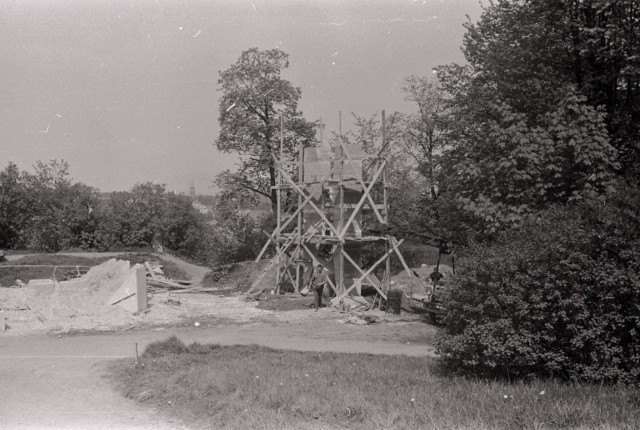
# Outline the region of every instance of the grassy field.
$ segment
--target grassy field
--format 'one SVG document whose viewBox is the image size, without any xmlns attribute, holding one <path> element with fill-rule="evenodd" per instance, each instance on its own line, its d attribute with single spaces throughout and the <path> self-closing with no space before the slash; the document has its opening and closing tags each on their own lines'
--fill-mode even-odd
<svg viewBox="0 0 640 430">
<path fill-rule="evenodd" d="M 149 253 L 127 253 L 112 257 L 101 256 L 92 258 L 89 253 L 86 257 L 50 254 L 31 254 L 17 260 L 0 263 L 0 286 L 6 287 L 14 285 L 17 278 L 26 283 L 32 279 L 55 279 L 59 281 L 67 279 L 77 272 L 75 266 L 80 266 L 81 273 L 85 273 L 89 267 L 98 265 L 112 258 L 123 260 L 129 260 L 131 264 L 142 263 L 146 261 L 160 261 L 167 276 L 176 279 L 186 279 L 187 274 L 174 263 L 157 257 Z M 40 267 L 28 267 L 30 266 L 42 266 Z"/>
<path fill-rule="evenodd" d="M 365 429 L 640 429 L 640 393 L 638 388 L 594 386 L 540 380 L 528 383 L 487 382 L 450 378 L 439 375 L 432 359 L 401 356 L 284 351 L 255 346 L 185 345 L 174 337 L 149 346 L 137 364 L 128 359 L 114 363 L 111 370 L 115 383 L 126 396 L 156 408 L 197 428 L 270 429 L 336 428 Z"/>
</svg>

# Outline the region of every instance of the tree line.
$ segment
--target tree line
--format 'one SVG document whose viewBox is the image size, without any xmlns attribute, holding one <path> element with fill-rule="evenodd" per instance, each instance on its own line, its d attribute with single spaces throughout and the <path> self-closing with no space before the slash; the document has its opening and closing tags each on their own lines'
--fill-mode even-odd
<svg viewBox="0 0 640 430">
<path fill-rule="evenodd" d="M 163 247 L 206 265 L 216 266 L 255 257 L 249 243 L 253 244 L 260 233 L 257 222 L 245 213 L 237 213 L 237 207 L 223 198 L 210 205 L 211 213 L 204 214 L 194 208 L 192 197 L 167 191 L 165 185 L 148 182 L 134 185 L 129 191 L 104 193 L 83 183 L 73 182 L 69 175 L 69 164 L 63 161 L 53 160 L 47 163 L 37 162 L 32 173 L 10 162 L 0 173 L 0 249 L 14 249 L 41 252 L 56 252 L 67 249 L 110 251 Z"/>
</svg>

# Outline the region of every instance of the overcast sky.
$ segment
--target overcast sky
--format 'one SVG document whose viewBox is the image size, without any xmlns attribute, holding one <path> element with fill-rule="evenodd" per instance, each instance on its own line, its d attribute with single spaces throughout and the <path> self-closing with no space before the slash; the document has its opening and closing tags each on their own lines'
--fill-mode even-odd
<svg viewBox="0 0 640 430">
<path fill-rule="evenodd" d="M 342 109 L 346 132 L 348 112 L 368 115 L 385 110 L 411 111 L 400 90 L 404 77 L 411 75 L 430 75 L 435 65 L 464 61 L 460 49 L 466 15 L 477 21 L 481 11 L 479 0 L 287 0 L 172 1 L 154 0 L 64 0 L 32 1 L 0 0 L 0 168 L 4 169 L 10 160 L 30 171 L 36 160 L 64 159 L 70 163 L 72 178 L 105 191 L 130 189 L 136 182 L 157 181 L 172 190 L 187 192 L 192 178 L 199 193 L 210 194 L 212 177 L 224 169 L 233 168 L 234 156 L 218 153 L 213 144 L 218 134 L 218 72 L 231 66 L 247 48 L 269 49 L 277 47 L 290 54 L 290 67 L 283 76 L 302 89 L 301 110 L 310 121 L 322 117 L 328 128 L 338 129 L 338 111 Z"/>
</svg>

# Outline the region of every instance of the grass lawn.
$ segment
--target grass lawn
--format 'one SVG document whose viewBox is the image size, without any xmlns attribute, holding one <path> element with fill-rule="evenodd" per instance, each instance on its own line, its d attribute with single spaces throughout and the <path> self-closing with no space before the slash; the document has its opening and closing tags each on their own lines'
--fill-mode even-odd
<svg viewBox="0 0 640 430">
<path fill-rule="evenodd" d="M 128 397 L 156 408 L 197 428 L 270 429 L 335 428 L 368 429 L 640 429 L 640 393 L 638 388 L 594 386 L 542 380 L 515 384 L 448 378 L 437 373 L 433 359 L 401 356 L 286 351 L 254 346 L 185 345 L 176 337 L 149 345 L 137 364 L 123 359 L 111 365 L 111 373 L 116 385 Z"/>
<path fill-rule="evenodd" d="M 123 260 L 129 260 L 131 264 L 142 263 L 146 261 L 159 261 L 163 266 L 164 273 L 168 276 L 175 279 L 186 279 L 187 274 L 174 263 L 157 257 L 149 253 L 124 253 L 113 257 L 93 257 L 89 254 L 85 257 L 50 254 L 31 254 L 17 260 L 0 263 L 0 286 L 6 287 L 14 285 L 16 279 L 20 279 L 25 283 L 32 279 L 44 279 L 55 278 L 59 281 L 67 279 L 69 272 L 76 272 L 75 266 L 80 266 L 81 273 L 85 273 L 89 268 L 103 263 L 112 258 Z M 11 267 L 13 266 L 28 266 L 26 267 Z M 42 267 L 27 267 L 29 266 L 44 266 Z"/>
</svg>

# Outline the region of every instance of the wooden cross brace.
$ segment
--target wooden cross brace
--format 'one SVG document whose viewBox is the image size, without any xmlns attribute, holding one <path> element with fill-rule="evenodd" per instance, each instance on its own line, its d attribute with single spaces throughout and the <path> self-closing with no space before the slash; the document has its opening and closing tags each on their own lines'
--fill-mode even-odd
<svg viewBox="0 0 640 430">
<path fill-rule="evenodd" d="M 350 291 L 360 285 L 364 279 L 368 277 L 378 265 L 386 260 L 392 253 L 396 252 L 397 247 L 393 247 L 390 249 L 371 266 L 359 279 L 355 281 L 353 285 L 346 290 L 341 295 L 336 297 L 332 299 L 332 304 L 337 305 L 343 298 L 347 296 Z M 374 285 L 382 297 L 386 300 L 386 294 Z M 397 245 L 398 246 L 405 240 L 400 240 Z"/>
<path fill-rule="evenodd" d="M 275 240 L 274 238 L 280 234 L 295 218 L 298 214 L 312 199 L 314 195 L 310 195 L 305 197 L 305 199 L 301 205 L 297 208 L 291 216 L 280 228 L 275 230 L 270 237 L 270 239 L 266 242 L 258 256 L 255 261 L 259 261 L 268 247 L 271 242 Z M 324 185 L 324 181 L 321 185 Z"/>
<path fill-rule="evenodd" d="M 384 224 L 385 222 L 378 210 L 372 196 L 371 197 L 370 191 L 377 178 L 371 181 L 370 185 L 368 189 L 362 179 L 362 172 L 357 172 L 355 168 L 355 164 L 351 156 L 341 138 L 338 140 L 342 148 L 343 153 L 345 154 L 355 175 L 363 189 L 366 190 L 363 195 L 361 200 L 367 198 L 371 206 L 379 221 Z M 347 227 L 348 225 L 351 223 L 347 223 Z"/>
<path fill-rule="evenodd" d="M 370 192 L 375 184 L 379 176 L 383 171 L 386 165 L 386 159 L 381 165 L 370 182 L 368 187 L 363 187 L 363 194 L 359 202 L 346 223 L 342 231 L 338 237 L 342 242 L 351 224 L 366 201 L 368 199 L 373 202 L 371 197 Z M 380 216 L 378 212 L 376 212 L 379 218 L 380 222 L 384 223 Z M 372 203 L 371 204 L 375 206 L 376 206 Z"/>
<path fill-rule="evenodd" d="M 300 195 L 305 196 L 304 192 L 295 182 L 282 167 L 280 163 L 274 155 L 272 154 L 273 159 L 276 166 L 284 178 Z M 311 206 L 321 218 L 329 227 L 332 231 L 336 237 L 340 237 L 340 234 L 330 221 L 328 220 L 323 211 L 319 208 L 315 204 L 310 198 L 305 205 L 307 204 Z"/>
<path fill-rule="evenodd" d="M 284 245 L 276 254 L 272 259 L 267 266 L 251 286 L 247 294 L 250 294 L 259 283 L 267 272 L 278 259 L 286 252 L 289 247 L 294 241 L 295 237 L 291 237 Z"/>
<path fill-rule="evenodd" d="M 401 242 L 398 242 L 396 238 L 392 236 L 387 237 L 391 243 L 391 244 L 403 266 L 403 267 L 407 273 L 410 277 L 414 277 L 414 274 L 410 269 L 404 259 L 399 249 L 399 244 L 400 246 Z"/>
<path fill-rule="evenodd" d="M 365 274 L 365 272 L 349 255 L 346 251 L 342 250 L 342 253 L 345 258 L 361 273 L 359 274 L 366 276 L 366 277 L 379 292 L 380 290 L 380 282 L 377 278 L 373 273 L 369 274 Z"/>
</svg>

